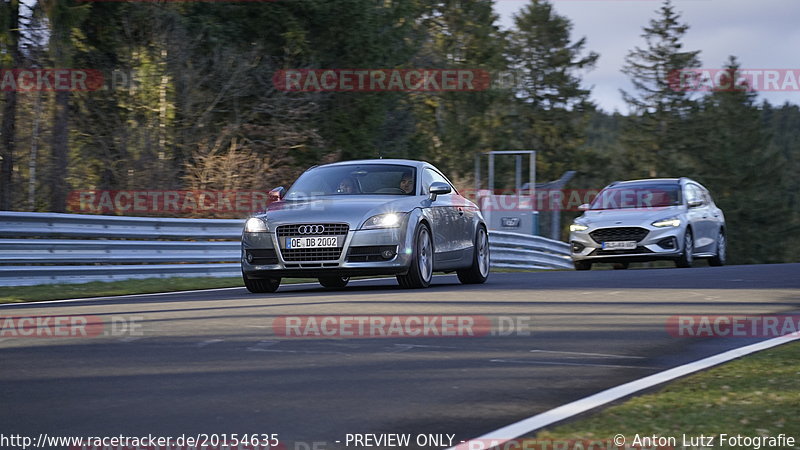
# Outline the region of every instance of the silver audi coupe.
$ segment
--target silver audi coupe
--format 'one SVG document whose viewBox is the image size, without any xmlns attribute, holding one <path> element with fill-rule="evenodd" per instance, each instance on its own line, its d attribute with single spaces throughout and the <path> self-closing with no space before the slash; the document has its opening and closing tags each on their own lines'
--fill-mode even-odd
<svg viewBox="0 0 800 450">
<path fill-rule="evenodd" d="M 314 277 L 326 288 L 339 288 L 346 286 L 351 276 L 374 275 L 395 275 L 403 288 L 421 288 L 429 286 L 433 272 L 456 272 L 462 284 L 484 283 L 489 275 L 489 244 L 486 224 L 476 205 L 459 194 L 449 180 L 433 165 L 421 161 L 380 159 L 343 162 L 312 167 L 303 173 L 287 192 L 282 186 L 270 192 L 271 202 L 266 211 L 248 219 L 243 230 L 241 267 L 245 286 L 252 293 L 276 292 L 283 277 Z"/>
</svg>

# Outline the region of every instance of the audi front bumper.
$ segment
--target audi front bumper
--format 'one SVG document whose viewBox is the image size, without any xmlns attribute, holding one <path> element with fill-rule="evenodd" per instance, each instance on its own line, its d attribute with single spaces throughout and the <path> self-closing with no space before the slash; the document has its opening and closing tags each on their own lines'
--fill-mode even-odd
<svg viewBox="0 0 800 450">
<path fill-rule="evenodd" d="M 250 278 L 305 277 L 377 275 L 393 275 L 406 273 L 411 265 L 413 238 L 407 231 L 407 227 L 364 230 L 349 230 L 344 237 L 342 247 L 335 249 L 323 249 L 313 252 L 293 252 L 285 248 L 285 237 L 279 238 L 275 231 L 254 233 L 244 232 L 242 238 L 242 250 L 241 263 L 242 271 Z"/>
</svg>

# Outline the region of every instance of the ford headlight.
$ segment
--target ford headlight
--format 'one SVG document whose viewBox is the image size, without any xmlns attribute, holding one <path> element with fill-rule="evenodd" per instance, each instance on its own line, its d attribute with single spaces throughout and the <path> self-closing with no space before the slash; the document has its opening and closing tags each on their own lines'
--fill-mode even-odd
<svg viewBox="0 0 800 450">
<path fill-rule="evenodd" d="M 571 232 L 578 232 L 587 230 L 589 227 L 585 225 L 578 223 L 572 223 L 569 228 Z"/>
<path fill-rule="evenodd" d="M 371 217 L 363 223 L 362 229 L 394 228 L 398 227 L 401 225 L 403 214 L 395 213 L 389 213 L 385 214 L 382 214 Z"/>
<path fill-rule="evenodd" d="M 652 226 L 657 227 L 677 227 L 681 225 L 681 221 L 679 217 L 675 216 L 677 217 L 672 217 L 656 221 L 651 224 Z"/>
<path fill-rule="evenodd" d="M 245 232 L 252 233 L 267 232 L 267 228 L 266 224 L 263 220 L 259 218 L 255 217 L 248 219 L 245 225 Z"/>
</svg>

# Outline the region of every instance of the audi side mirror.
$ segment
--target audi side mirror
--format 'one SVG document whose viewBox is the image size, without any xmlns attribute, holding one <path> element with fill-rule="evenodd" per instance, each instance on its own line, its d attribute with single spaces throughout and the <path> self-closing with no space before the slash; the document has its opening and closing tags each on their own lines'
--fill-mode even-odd
<svg viewBox="0 0 800 450">
<path fill-rule="evenodd" d="M 285 195 L 285 188 L 282 186 L 270 190 L 268 196 L 268 197 L 271 202 L 276 201 L 280 201 Z"/>
<path fill-rule="evenodd" d="M 446 183 L 442 182 L 433 182 L 429 188 L 429 197 L 431 201 L 435 201 L 438 195 L 444 195 L 452 192 L 451 186 Z"/>
<path fill-rule="evenodd" d="M 589 210 L 590 205 L 588 204 L 581 204 L 578 208 L 579 211 L 585 211 Z"/>
</svg>

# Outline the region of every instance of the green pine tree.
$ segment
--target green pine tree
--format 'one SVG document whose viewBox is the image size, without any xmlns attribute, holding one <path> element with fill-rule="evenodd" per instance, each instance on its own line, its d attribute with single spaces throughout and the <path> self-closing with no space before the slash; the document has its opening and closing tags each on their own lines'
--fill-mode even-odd
<svg viewBox="0 0 800 450">
<path fill-rule="evenodd" d="M 517 75 L 517 84 L 510 107 L 511 113 L 510 142 L 513 147 L 538 150 L 538 164 L 537 171 L 543 179 L 557 179 L 565 170 L 573 170 L 577 163 L 577 154 L 585 139 L 585 129 L 594 106 L 589 100 L 590 91 L 582 87 L 581 71 L 592 69 L 599 57 L 597 53 L 585 50 L 586 37 L 572 41 L 572 23 L 565 17 L 558 15 L 550 2 L 543 0 L 533 0 L 514 16 L 514 28 L 510 31 L 507 53 L 510 67 Z"/>
<path fill-rule="evenodd" d="M 762 113 L 756 103 L 757 93 L 749 89 L 718 90 L 704 98 L 693 121 L 695 132 L 691 134 L 702 144 L 702 148 L 692 154 L 692 168 L 686 173 L 701 182 L 711 191 L 716 203 L 723 211 L 726 218 L 728 243 L 731 263 L 771 263 L 784 261 L 785 247 L 792 238 L 789 219 L 792 212 L 781 188 L 786 185 L 787 176 L 794 176 L 787 171 L 781 153 L 769 145 L 770 137 L 762 122 Z M 725 67 L 732 79 L 740 66 L 735 57 L 731 56 Z"/>
<path fill-rule="evenodd" d="M 630 107 L 630 118 L 623 133 L 623 141 L 626 147 L 625 158 L 628 170 L 632 176 L 664 176 L 679 175 L 682 168 L 686 166 L 686 155 L 693 151 L 692 141 L 688 137 L 685 129 L 690 113 L 697 106 L 693 93 L 682 89 L 674 83 L 675 74 L 681 70 L 700 67 L 699 51 L 686 51 L 683 47 L 682 39 L 690 27 L 680 21 L 680 14 L 676 12 L 671 0 L 665 0 L 654 19 L 642 30 L 646 46 L 642 48 L 638 47 L 628 53 L 622 72 L 629 76 L 634 88 L 633 92 L 622 91 L 623 98 Z"/>
</svg>

